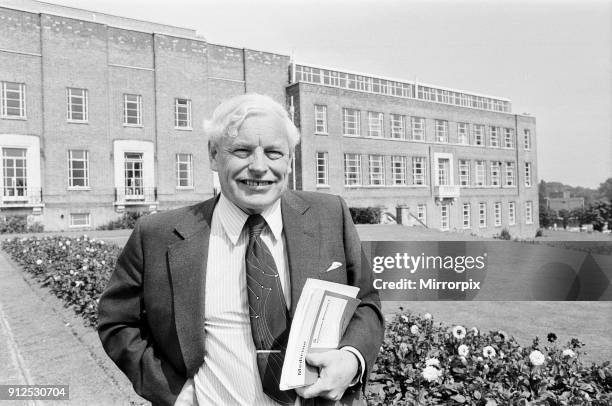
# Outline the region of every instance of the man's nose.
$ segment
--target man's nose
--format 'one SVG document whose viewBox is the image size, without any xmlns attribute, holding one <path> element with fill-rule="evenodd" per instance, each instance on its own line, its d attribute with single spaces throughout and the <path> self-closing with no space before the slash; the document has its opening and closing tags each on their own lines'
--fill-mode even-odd
<svg viewBox="0 0 612 406">
<path fill-rule="evenodd" d="M 249 170 L 253 172 L 261 173 L 262 172 L 266 172 L 267 168 L 265 152 L 260 148 L 256 148 L 251 156 L 251 160 L 249 164 Z"/>
</svg>

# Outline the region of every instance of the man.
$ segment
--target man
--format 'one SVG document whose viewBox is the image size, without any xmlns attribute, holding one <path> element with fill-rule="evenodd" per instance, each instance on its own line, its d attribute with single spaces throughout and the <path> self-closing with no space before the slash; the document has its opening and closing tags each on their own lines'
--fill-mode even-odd
<svg viewBox="0 0 612 406">
<path fill-rule="evenodd" d="M 142 218 L 137 224 L 118 261 L 116 269 L 99 303 L 99 333 L 105 350 L 132 382 L 137 393 L 157 405 L 224 404 L 260 405 L 297 404 L 296 394 L 305 399 L 352 401 L 359 398 L 382 341 L 383 321 L 377 292 L 373 289 L 371 271 L 363 256 L 358 236 L 345 203 L 337 196 L 313 193 L 287 191 L 288 176 L 299 134 L 283 107 L 268 97 L 257 95 L 242 95 L 220 104 L 205 129 L 209 140 L 209 155 L 212 169 L 218 172 L 221 191 L 220 197 L 192 206 Z M 279 391 L 279 368 L 291 318 L 307 277 L 358 286 L 361 302 L 340 343 L 340 349 L 307 356 L 307 362 L 319 368 L 319 379 L 313 385 L 291 391 Z M 261 331 L 279 331 L 265 347 L 259 342 Z M 259 276 L 267 276 L 273 284 L 260 287 Z"/>
</svg>

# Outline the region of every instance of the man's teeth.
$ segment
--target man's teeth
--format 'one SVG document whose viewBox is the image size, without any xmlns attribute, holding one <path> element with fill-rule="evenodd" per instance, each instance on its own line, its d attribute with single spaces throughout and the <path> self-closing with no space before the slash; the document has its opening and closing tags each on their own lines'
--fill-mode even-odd
<svg viewBox="0 0 612 406">
<path fill-rule="evenodd" d="M 265 181 L 247 180 L 243 180 L 242 182 L 249 186 L 263 186 L 272 184 L 272 182 L 270 181 Z"/>
</svg>

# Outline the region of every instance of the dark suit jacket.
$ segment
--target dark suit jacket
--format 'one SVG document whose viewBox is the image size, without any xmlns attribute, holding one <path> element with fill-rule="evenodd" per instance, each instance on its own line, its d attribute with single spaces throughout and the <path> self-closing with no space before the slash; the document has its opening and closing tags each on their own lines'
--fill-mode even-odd
<svg viewBox="0 0 612 406">
<path fill-rule="evenodd" d="M 217 199 L 211 199 L 200 204 L 141 218 L 118 259 L 117 266 L 99 303 L 99 334 L 106 352 L 131 381 L 137 393 L 155 404 L 172 405 L 187 379 L 195 374 L 202 363 L 205 351 L 204 312 L 207 255 L 212 215 Z M 359 350 L 366 360 L 366 369 L 373 365 L 381 344 L 384 325 L 378 294 L 373 288 L 371 269 L 361 249 L 360 242 L 345 202 L 337 196 L 315 193 L 286 191 L 281 198 L 282 214 L 291 284 L 292 317 L 306 278 L 316 278 L 358 286 L 361 303 L 342 338 L 341 346 L 350 345 Z M 341 262 L 341 267 L 324 273 L 334 261 Z M 347 395 L 358 393 L 356 388 L 348 388 Z"/>
</svg>

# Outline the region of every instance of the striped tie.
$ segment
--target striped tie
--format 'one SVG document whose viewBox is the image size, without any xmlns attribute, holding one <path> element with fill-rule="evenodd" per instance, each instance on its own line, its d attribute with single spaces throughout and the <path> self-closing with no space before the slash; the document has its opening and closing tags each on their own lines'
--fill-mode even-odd
<svg viewBox="0 0 612 406">
<path fill-rule="evenodd" d="M 269 249 L 261 239 L 261 233 L 266 225 L 265 220 L 260 214 L 248 216 L 246 224 L 249 235 L 249 241 L 245 256 L 247 285 L 252 336 L 257 352 L 257 362 L 263 389 L 265 394 L 276 402 L 283 404 L 294 404 L 296 395 L 293 390 L 281 391 L 279 387 L 282 368 L 289 330 L 288 312 L 275 262 Z"/>
</svg>

